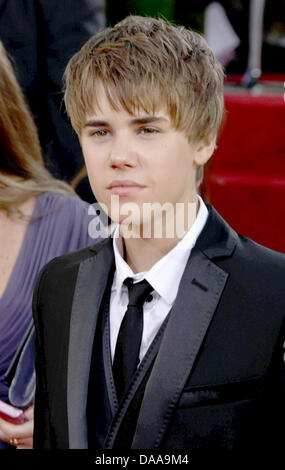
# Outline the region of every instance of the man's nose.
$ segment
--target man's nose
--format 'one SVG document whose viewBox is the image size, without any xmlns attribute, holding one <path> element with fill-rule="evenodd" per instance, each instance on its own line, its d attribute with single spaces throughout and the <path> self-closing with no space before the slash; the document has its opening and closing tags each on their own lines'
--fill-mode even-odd
<svg viewBox="0 0 285 470">
<path fill-rule="evenodd" d="M 130 141 L 127 137 L 123 138 L 114 138 L 112 144 L 110 151 L 110 164 L 111 168 L 123 168 L 134 167 L 136 164 L 136 154 Z"/>
</svg>

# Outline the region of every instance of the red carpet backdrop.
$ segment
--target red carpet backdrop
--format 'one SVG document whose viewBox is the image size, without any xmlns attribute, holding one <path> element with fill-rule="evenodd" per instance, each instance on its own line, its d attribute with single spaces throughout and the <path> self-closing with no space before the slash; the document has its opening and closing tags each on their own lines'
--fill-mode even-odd
<svg viewBox="0 0 285 470">
<path fill-rule="evenodd" d="M 211 202 L 236 231 L 250 237 L 256 241 L 278 251 L 285 252 L 285 133 L 284 129 L 285 115 L 284 89 L 280 88 L 280 92 L 274 93 L 263 91 L 260 95 L 254 96 L 247 91 L 241 92 L 226 92 L 225 99 L 226 112 L 225 121 L 218 143 L 218 147 L 207 169 L 203 190 L 206 199 Z"/>
</svg>

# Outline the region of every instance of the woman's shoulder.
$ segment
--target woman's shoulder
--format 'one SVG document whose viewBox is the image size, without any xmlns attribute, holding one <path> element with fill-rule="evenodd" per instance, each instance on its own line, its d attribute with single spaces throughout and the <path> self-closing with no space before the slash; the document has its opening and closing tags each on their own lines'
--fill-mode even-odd
<svg viewBox="0 0 285 470">
<path fill-rule="evenodd" d="M 81 248 L 95 243 L 100 236 L 96 233 L 95 236 L 91 233 L 94 222 L 94 217 L 98 219 L 93 210 L 92 205 L 75 196 L 51 192 L 41 193 L 38 199 L 35 217 L 40 217 L 41 221 L 42 231 L 49 233 L 53 240 L 57 239 L 57 243 L 62 244 L 72 250 Z"/>
<path fill-rule="evenodd" d="M 90 204 L 82 200 L 78 197 L 67 194 L 52 192 L 43 192 L 38 197 L 38 206 L 39 211 L 61 210 L 65 211 L 76 210 L 85 212 L 89 210 Z"/>
<path fill-rule="evenodd" d="M 76 196 L 52 192 L 46 192 L 39 195 L 36 207 L 34 214 L 35 218 L 44 216 L 48 216 L 50 222 L 53 220 L 57 222 L 60 220 L 68 222 L 72 225 L 78 221 L 88 219 L 90 220 L 90 214 L 94 215 L 94 212 L 92 204 L 86 202 Z"/>
</svg>

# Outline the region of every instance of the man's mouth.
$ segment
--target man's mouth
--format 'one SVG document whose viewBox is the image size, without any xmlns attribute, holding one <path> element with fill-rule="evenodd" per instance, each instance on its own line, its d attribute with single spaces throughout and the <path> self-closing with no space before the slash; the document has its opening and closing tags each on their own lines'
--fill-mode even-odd
<svg viewBox="0 0 285 470">
<path fill-rule="evenodd" d="M 111 194 L 122 196 L 127 196 L 139 191 L 144 188 L 146 187 L 134 181 L 128 180 L 115 180 L 110 183 L 110 184 L 107 189 L 111 192 Z"/>
</svg>

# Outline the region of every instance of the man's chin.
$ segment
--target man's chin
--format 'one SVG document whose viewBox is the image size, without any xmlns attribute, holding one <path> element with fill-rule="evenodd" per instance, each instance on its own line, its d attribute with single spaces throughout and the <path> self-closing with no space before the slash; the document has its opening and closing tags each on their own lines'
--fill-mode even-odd
<svg viewBox="0 0 285 470">
<path fill-rule="evenodd" d="M 141 233 L 141 230 L 143 226 L 143 224 L 141 220 L 136 218 L 135 219 L 128 217 L 120 217 L 119 221 L 121 234 L 126 238 L 139 238 Z"/>
</svg>

